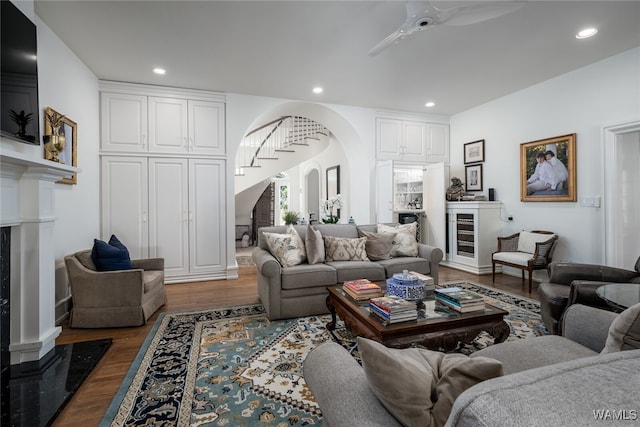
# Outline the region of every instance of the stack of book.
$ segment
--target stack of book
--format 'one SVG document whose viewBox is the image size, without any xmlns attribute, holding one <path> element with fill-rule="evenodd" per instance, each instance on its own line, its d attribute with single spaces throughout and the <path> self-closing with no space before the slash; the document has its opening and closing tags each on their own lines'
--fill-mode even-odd
<svg viewBox="0 0 640 427">
<path fill-rule="evenodd" d="M 476 293 L 457 287 L 452 287 L 448 288 L 442 288 L 434 290 L 436 301 L 437 301 L 459 312 L 463 313 L 481 310 L 484 310 L 485 306 L 484 300 L 482 296 Z"/>
<path fill-rule="evenodd" d="M 384 293 L 379 285 L 371 282 L 367 279 L 357 279 L 355 280 L 345 281 L 342 288 L 345 294 L 357 301 L 366 301 L 371 298 L 383 296 Z"/>
<path fill-rule="evenodd" d="M 412 320 L 416 320 L 418 317 L 418 312 L 416 303 L 394 296 L 387 296 L 374 298 L 369 300 L 369 312 L 385 325 Z"/>
</svg>

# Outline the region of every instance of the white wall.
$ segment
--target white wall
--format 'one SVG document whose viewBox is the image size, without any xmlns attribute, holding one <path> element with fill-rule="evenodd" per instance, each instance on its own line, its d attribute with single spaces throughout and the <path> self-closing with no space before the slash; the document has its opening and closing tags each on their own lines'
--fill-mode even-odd
<svg viewBox="0 0 640 427">
<path fill-rule="evenodd" d="M 456 115 L 451 118 L 451 176 L 464 177 L 463 143 L 485 139 L 484 192 L 491 187 L 496 189 L 497 199 L 504 202 L 503 219 L 512 214 L 514 221 L 503 223 L 504 235 L 521 230 L 543 229 L 557 232 L 560 238 L 554 259 L 584 262 L 604 262 L 604 237 L 602 228 L 603 208 L 583 207 L 579 202 L 583 197 L 603 196 L 603 182 L 601 150 L 602 127 L 613 124 L 637 121 L 640 117 L 640 48 L 636 48 Z M 520 144 L 527 142 L 571 133 L 577 133 L 577 202 L 520 202 Z"/>
<path fill-rule="evenodd" d="M 77 185 L 56 184 L 55 205 L 56 220 L 54 233 L 55 237 L 56 281 L 56 305 L 62 305 L 69 296 L 68 285 L 63 259 L 65 255 L 82 249 L 91 248 L 94 237 L 99 237 L 99 160 L 98 156 L 99 128 L 98 79 L 34 13 L 33 2 L 21 1 L 14 3 L 37 25 L 40 126 L 41 134 L 44 129 L 44 108 L 50 107 L 77 123 L 77 165 L 80 170 Z M 34 146 L 2 139 L 0 143 L 3 151 L 16 151 L 35 158 L 44 158 L 44 145 Z M 67 311 L 63 307 L 56 307 L 56 317 Z"/>
<path fill-rule="evenodd" d="M 64 256 L 77 251 L 92 248 L 93 238 L 99 238 L 100 205 L 99 192 L 99 112 L 98 79 L 40 19 L 37 20 L 38 36 L 39 99 L 41 111 L 48 106 L 77 123 L 77 166 L 80 170 L 77 177 L 77 185 L 56 184 L 55 258 L 56 262 L 56 319 L 67 313 L 67 301 L 70 295 L 64 262 Z"/>
</svg>

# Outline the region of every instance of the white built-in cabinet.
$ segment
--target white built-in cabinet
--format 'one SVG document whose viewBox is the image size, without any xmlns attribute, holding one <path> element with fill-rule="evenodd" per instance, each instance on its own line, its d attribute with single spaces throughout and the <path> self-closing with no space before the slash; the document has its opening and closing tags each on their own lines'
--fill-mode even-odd
<svg viewBox="0 0 640 427">
<path fill-rule="evenodd" d="M 502 235 L 501 213 L 501 202 L 487 202 L 447 202 L 448 234 L 448 251 L 445 265 L 476 274 L 488 274 L 492 272 L 491 254 L 497 249 L 497 237 Z"/>
<path fill-rule="evenodd" d="M 433 163 L 449 161 L 449 128 L 447 124 L 437 123 L 431 123 L 393 118 L 377 117 L 376 122 L 376 155 L 378 160 L 392 160 L 413 163 Z"/>
<path fill-rule="evenodd" d="M 157 153 L 225 155 L 225 104 L 221 102 L 173 97 L 164 97 L 108 92 L 101 92 L 101 150 L 105 152 L 146 152 Z"/>
<path fill-rule="evenodd" d="M 127 246 L 132 258 L 162 257 L 165 261 L 165 276 L 172 282 L 189 280 L 221 278 L 226 268 L 225 241 L 225 164 L 224 160 L 176 158 L 154 158 L 122 156 L 102 156 L 102 235 L 106 238 L 115 233 Z"/>
<path fill-rule="evenodd" d="M 101 232 L 103 240 L 115 233 L 128 248 L 132 258 L 163 257 L 165 262 L 165 276 L 168 283 L 227 278 L 226 229 L 226 176 L 224 100 L 220 95 L 204 92 L 126 84 L 122 86 L 108 82 L 101 86 Z"/>
</svg>

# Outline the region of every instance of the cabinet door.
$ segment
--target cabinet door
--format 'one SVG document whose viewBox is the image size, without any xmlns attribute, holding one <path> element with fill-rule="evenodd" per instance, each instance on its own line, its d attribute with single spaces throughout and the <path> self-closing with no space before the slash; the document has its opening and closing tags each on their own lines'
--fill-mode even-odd
<svg viewBox="0 0 640 427">
<path fill-rule="evenodd" d="M 401 160 L 402 133 L 402 128 L 400 120 L 378 118 L 376 120 L 376 138 L 377 156 L 378 160 Z"/>
<path fill-rule="evenodd" d="M 149 151 L 165 153 L 188 153 L 187 100 L 183 99 L 149 97 Z"/>
<path fill-rule="evenodd" d="M 440 162 L 449 163 L 449 126 L 445 124 L 427 124 L 427 162 L 435 163 Z"/>
<path fill-rule="evenodd" d="M 422 162 L 426 161 L 427 135 L 427 123 L 407 121 L 403 121 L 402 124 L 402 132 L 403 146 L 401 149 L 402 158 L 407 161 Z"/>
<path fill-rule="evenodd" d="M 198 154 L 224 155 L 226 146 L 225 123 L 225 107 L 224 103 L 191 100 L 188 102 L 189 148 L 189 152 Z"/>
<path fill-rule="evenodd" d="M 189 163 L 189 209 L 190 215 L 189 219 L 190 227 L 189 234 L 190 272 L 196 274 L 222 270 L 226 268 L 226 236 L 224 227 L 225 211 L 224 202 L 226 198 L 225 187 L 225 162 L 221 160 L 191 159 Z"/>
<path fill-rule="evenodd" d="M 386 160 L 388 161 L 379 161 L 376 165 L 376 210 L 377 216 L 376 221 L 379 223 L 389 223 L 393 222 L 393 182 L 394 178 L 392 161 Z"/>
<path fill-rule="evenodd" d="M 155 257 L 162 257 L 165 261 L 165 272 L 167 277 L 188 274 L 189 270 L 188 235 L 189 216 L 188 207 L 188 165 L 186 159 L 152 158 L 149 161 L 149 236 L 150 256 Z"/>
<path fill-rule="evenodd" d="M 132 259 L 148 258 L 149 254 L 148 239 L 148 221 L 147 158 L 104 156 L 101 160 L 102 187 L 101 192 L 102 228 L 102 238 L 108 240 L 113 233 L 127 246 Z"/>
<path fill-rule="evenodd" d="M 102 151 L 125 152 L 138 152 L 147 150 L 147 96 L 102 92 L 101 97 L 101 147 Z"/>
</svg>

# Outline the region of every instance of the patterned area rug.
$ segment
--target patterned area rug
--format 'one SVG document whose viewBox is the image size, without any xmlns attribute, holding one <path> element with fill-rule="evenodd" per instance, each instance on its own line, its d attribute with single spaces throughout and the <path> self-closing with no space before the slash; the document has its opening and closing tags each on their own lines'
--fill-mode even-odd
<svg viewBox="0 0 640 427">
<path fill-rule="evenodd" d="M 330 334 L 325 328 L 330 316 L 315 316 L 270 322 L 261 304 L 191 313 L 164 313 L 157 320 L 105 415 L 100 426 L 150 425 L 159 426 L 308 426 L 322 424 L 322 415 L 302 376 L 302 364 L 306 356 L 314 347 L 328 340 L 337 341 L 358 358 L 355 338 L 339 323 L 337 329 Z M 447 282 L 441 286 L 460 286 L 483 294 L 489 304 L 498 306 L 510 312 L 506 320 L 511 328 L 510 340 L 547 334 L 539 316 L 539 304 L 535 301 L 469 282 Z M 493 343 L 489 335 L 480 335 L 473 344 L 456 350 L 467 354 Z"/>
</svg>

